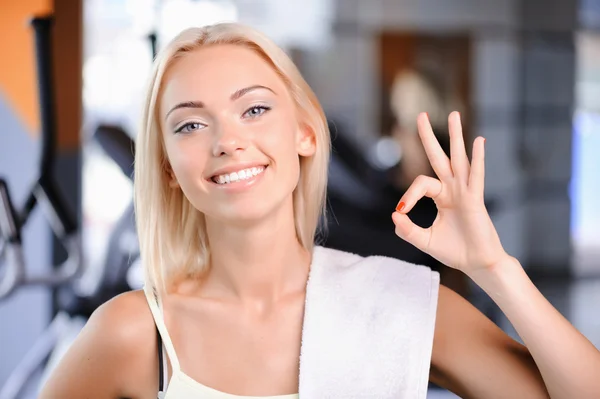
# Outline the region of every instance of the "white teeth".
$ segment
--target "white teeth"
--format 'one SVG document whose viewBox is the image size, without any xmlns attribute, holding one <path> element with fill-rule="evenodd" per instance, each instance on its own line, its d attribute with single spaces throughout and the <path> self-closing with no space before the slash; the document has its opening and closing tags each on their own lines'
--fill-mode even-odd
<svg viewBox="0 0 600 399">
<path fill-rule="evenodd" d="M 263 172 L 265 167 L 253 167 L 246 169 L 242 170 L 228 174 L 220 175 L 213 178 L 214 181 L 219 184 L 226 184 L 236 182 L 240 180 L 246 180 L 251 178 Z"/>
</svg>

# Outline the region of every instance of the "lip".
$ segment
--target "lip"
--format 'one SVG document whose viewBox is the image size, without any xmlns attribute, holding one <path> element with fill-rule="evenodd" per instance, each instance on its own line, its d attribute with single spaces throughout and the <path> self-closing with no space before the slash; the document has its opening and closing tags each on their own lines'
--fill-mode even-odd
<svg viewBox="0 0 600 399">
<path fill-rule="evenodd" d="M 263 172 L 249 179 L 239 180 L 235 182 L 231 183 L 223 184 L 219 184 L 215 182 L 210 177 L 208 180 L 212 186 L 219 190 L 223 190 L 224 192 L 231 193 L 241 192 L 254 186 L 261 181 L 263 177 L 269 170 L 268 165 L 260 164 L 253 164 L 253 166 L 244 167 L 243 169 L 250 167 L 264 167 Z M 235 169 L 230 169 L 234 172 L 242 169 L 237 169 L 233 168 Z M 217 174 L 229 173 L 227 172 L 221 172 Z"/>
<path fill-rule="evenodd" d="M 206 179 L 214 183 L 212 179 L 217 176 L 224 174 L 228 174 L 242 170 L 251 168 L 256 167 L 266 167 L 269 165 L 266 163 L 253 162 L 251 163 L 241 163 L 221 168 L 214 171 L 208 176 L 207 175 Z"/>
</svg>

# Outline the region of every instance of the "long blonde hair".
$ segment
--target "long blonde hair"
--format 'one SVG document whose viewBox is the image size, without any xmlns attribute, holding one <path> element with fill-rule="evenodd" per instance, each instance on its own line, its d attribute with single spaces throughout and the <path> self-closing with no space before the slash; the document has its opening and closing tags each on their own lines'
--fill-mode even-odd
<svg viewBox="0 0 600 399">
<path fill-rule="evenodd" d="M 300 180 L 293 194 L 294 213 L 297 238 L 303 247 L 312 252 L 319 222 L 324 215 L 330 145 L 330 137 L 325 115 L 316 96 L 286 53 L 264 35 L 249 27 L 235 23 L 224 23 L 204 27 L 187 29 L 174 38 L 158 55 L 153 68 L 148 86 L 141 126 L 136 143 L 134 193 L 137 229 L 140 243 L 141 260 L 144 266 L 146 285 L 167 292 L 175 281 L 203 274 L 209 266 L 210 252 L 207 239 L 204 215 L 189 202 L 181 190 L 169 186 L 169 162 L 165 152 L 158 109 L 159 100 L 165 74 L 174 61 L 187 53 L 209 45 L 230 44 L 249 48 L 264 59 L 278 74 L 285 83 L 295 102 L 303 125 L 314 133 L 316 144 L 316 152 L 312 157 L 300 157 Z"/>
</svg>

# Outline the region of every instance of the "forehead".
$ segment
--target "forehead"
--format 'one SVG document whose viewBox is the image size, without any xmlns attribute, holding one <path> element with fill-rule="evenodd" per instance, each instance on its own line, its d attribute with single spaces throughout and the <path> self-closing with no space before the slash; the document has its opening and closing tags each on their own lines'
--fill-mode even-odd
<svg viewBox="0 0 600 399">
<path fill-rule="evenodd" d="M 277 94 L 286 88 L 282 80 L 271 66 L 259 55 L 253 50 L 238 45 L 212 45 L 189 52 L 177 59 L 170 67 L 164 79 L 161 106 L 162 110 L 170 104 L 181 101 L 202 101 L 208 103 L 227 98 L 237 90 L 254 85 L 262 85 L 271 87 Z"/>
</svg>

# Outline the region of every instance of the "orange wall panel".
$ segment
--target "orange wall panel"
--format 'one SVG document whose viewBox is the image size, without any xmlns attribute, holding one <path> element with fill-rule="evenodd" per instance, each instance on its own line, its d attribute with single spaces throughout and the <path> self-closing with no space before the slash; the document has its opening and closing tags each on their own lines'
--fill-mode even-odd
<svg viewBox="0 0 600 399">
<path fill-rule="evenodd" d="M 33 15 L 40 15 L 52 12 L 54 0 L 0 0 L 0 59 L 2 60 L 0 70 L 0 93 L 19 118 L 32 134 L 37 135 L 39 131 L 39 117 L 36 80 L 35 48 L 34 33 L 28 22 Z"/>
</svg>

